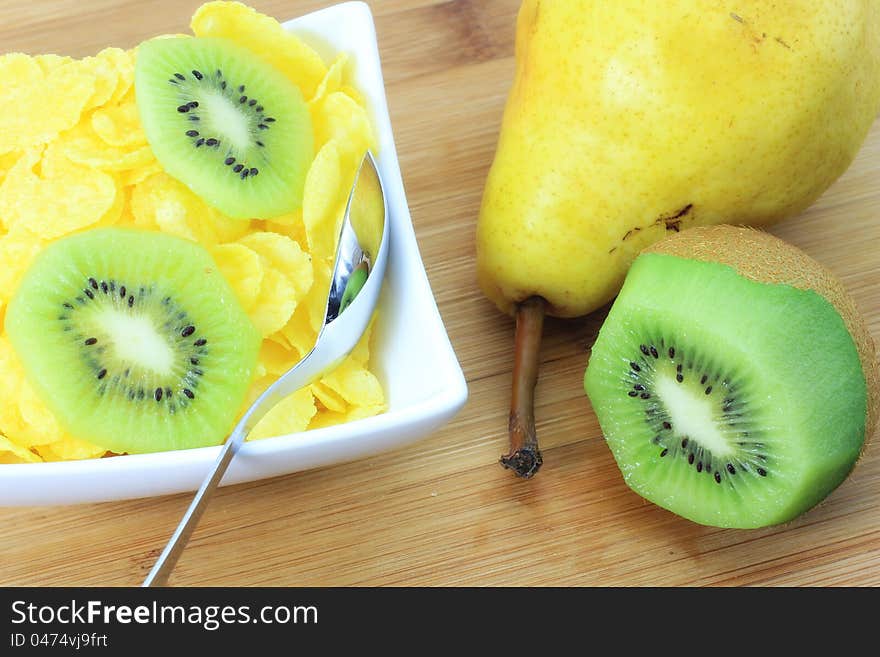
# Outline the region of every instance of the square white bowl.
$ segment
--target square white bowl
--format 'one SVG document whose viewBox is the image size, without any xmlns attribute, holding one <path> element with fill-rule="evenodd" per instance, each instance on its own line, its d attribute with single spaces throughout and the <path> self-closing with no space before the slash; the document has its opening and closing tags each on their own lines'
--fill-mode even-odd
<svg viewBox="0 0 880 657">
<path fill-rule="evenodd" d="M 372 14 L 364 2 L 346 2 L 288 21 L 284 26 L 314 47 L 329 61 L 340 50 L 349 53 L 355 85 L 365 97 L 379 140 L 377 159 L 388 202 L 391 241 L 388 265 L 376 324 L 371 365 L 385 388 L 389 408 L 385 414 L 335 426 L 246 443 L 233 461 L 222 482 L 225 486 L 342 462 L 384 451 L 421 439 L 452 418 L 467 400 L 467 385 L 435 303 L 415 239 L 394 144 Z M 128 499 L 196 490 L 217 457 L 220 447 L 194 449 L 66 462 L 0 465 L 0 505 L 53 505 Z"/>
</svg>

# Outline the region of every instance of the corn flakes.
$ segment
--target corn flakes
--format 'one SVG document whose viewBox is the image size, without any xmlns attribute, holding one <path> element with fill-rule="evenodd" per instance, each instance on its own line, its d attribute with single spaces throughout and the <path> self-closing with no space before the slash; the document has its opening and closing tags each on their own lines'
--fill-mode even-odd
<svg viewBox="0 0 880 657">
<path fill-rule="evenodd" d="M 192 18 L 191 27 L 195 36 L 208 36 L 229 38 L 248 48 L 280 70 L 299 86 L 305 98 L 311 98 L 326 74 L 327 68 L 320 55 L 301 40 L 287 31 L 275 19 L 258 13 L 253 9 L 237 2 L 210 2 L 201 6 Z"/>
<path fill-rule="evenodd" d="M 196 36 L 224 36 L 250 48 L 290 77 L 310 102 L 317 152 L 307 177 L 302 209 L 284 216 L 246 221 L 231 219 L 206 204 L 187 187 L 165 173 L 149 147 L 140 122 L 134 91 L 135 51 L 110 48 L 80 60 L 56 55 L 29 56 L 17 53 L 0 56 L 0 263 L 0 322 L 21 278 L 43 246 L 65 235 L 99 225 L 127 225 L 170 233 L 205 244 L 263 337 L 257 372 L 246 399 L 249 404 L 311 349 L 322 325 L 337 233 L 350 186 L 365 150 L 376 145 L 362 97 L 347 77 L 347 55 L 339 54 L 329 68 L 315 51 L 272 19 L 236 2 L 210 2 L 198 10 L 191 21 Z M 107 454 L 102 447 L 66 433 L 29 383 L 6 334 L 0 329 L 0 464 L 94 458 Z M 251 436 L 251 440 L 312 429 L 384 412 L 385 402 L 380 382 L 369 370 L 369 332 L 337 370 L 286 398 L 264 417 Z"/>
</svg>

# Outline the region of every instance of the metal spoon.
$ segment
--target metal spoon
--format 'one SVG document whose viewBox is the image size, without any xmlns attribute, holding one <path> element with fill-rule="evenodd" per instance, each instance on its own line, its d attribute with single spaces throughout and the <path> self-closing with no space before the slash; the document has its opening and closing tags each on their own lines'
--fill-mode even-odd
<svg viewBox="0 0 880 657">
<path fill-rule="evenodd" d="M 380 177 L 372 153 L 366 152 L 350 193 L 340 234 L 323 325 L 313 348 L 305 357 L 264 392 L 245 413 L 224 444 L 212 470 L 205 479 L 171 538 L 143 583 L 145 587 L 166 585 L 169 576 L 231 461 L 255 425 L 278 402 L 337 366 L 354 348 L 367 328 L 378 300 L 388 256 L 389 242 L 386 201 Z"/>
</svg>

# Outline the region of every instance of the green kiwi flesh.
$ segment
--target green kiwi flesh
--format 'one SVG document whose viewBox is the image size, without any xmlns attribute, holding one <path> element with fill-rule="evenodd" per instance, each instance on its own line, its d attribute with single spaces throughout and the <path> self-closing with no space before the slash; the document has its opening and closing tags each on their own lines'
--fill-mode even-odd
<svg viewBox="0 0 880 657">
<path fill-rule="evenodd" d="M 207 251 L 201 245 L 165 234 L 124 228 L 100 228 L 67 237 L 46 247 L 28 270 L 6 312 L 5 328 L 30 382 L 64 428 L 75 437 L 88 440 L 117 453 L 142 453 L 220 444 L 233 425 L 253 377 L 261 338 Z"/>
<path fill-rule="evenodd" d="M 271 218 L 301 208 L 305 177 L 314 154 L 311 118 L 299 88 L 279 71 L 247 49 L 223 38 L 170 37 L 149 40 L 138 46 L 135 75 L 135 90 L 140 117 L 151 148 L 166 171 L 185 184 L 212 206 L 234 218 Z"/>
<path fill-rule="evenodd" d="M 839 313 L 825 298 L 813 291 L 747 279 L 729 266 L 675 256 L 649 253 L 637 257 L 594 345 L 583 382 L 609 446 L 628 486 L 648 500 L 697 523 L 722 527 L 754 528 L 787 522 L 818 503 L 845 479 L 857 460 L 864 441 L 867 397 L 866 383 L 856 346 Z"/>
</svg>

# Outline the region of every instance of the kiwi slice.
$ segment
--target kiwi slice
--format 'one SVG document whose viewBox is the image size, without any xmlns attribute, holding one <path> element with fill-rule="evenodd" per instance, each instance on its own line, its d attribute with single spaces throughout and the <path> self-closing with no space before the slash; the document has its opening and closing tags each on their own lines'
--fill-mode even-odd
<svg viewBox="0 0 880 657">
<path fill-rule="evenodd" d="M 876 416 L 876 393 L 869 394 L 869 380 L 876 390 L 876 366 L 868 331 L 841 287 L 816 263 L 780 240 L 753 230 L 724 227 L 686 231 L 637 257 L 595 343 L 583 383 L 626 484 L 647 499 L 694 522 L 723 527 L 752 528 L 787 522 L 816 504 L 844 480 L 853 467 Z"/>
<path fill-rule="evenodd" d="M 207 251 L 199 245 L 170 235 L 127 228 L 103 228 L 83 232 L 51 244 L 35 259 L 6 310 L 5 328 L 32 384 L 67 432 L 118 453 L 141 453 L 219 444 L 233 425 L 252 379 L 261 339 Z"/>
<path fill-rule="evenodd" d="M 236 218 L 270 218 L 293 211 L 301 206 L 305 177 L 314 154 L 311 118 L 299 88 L 280 72 L 251 51 L 223 38 L 174 37 L 152 39 L 141 44 L 137 50 L 135 85 L 138 109 L 148 141 L 157 158 L 168 173 L 188 186 L 208 203 L 227 215 Z"/>
</svg>

